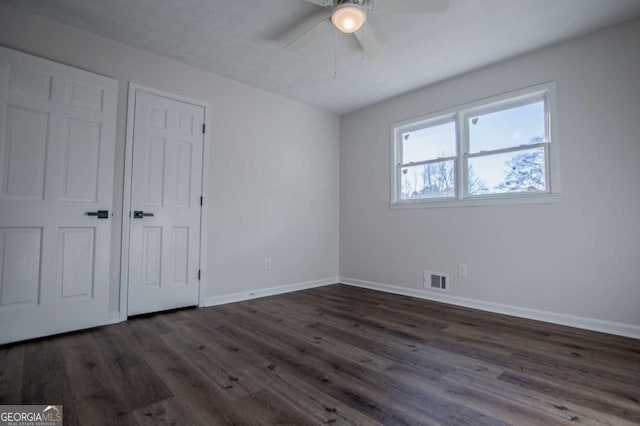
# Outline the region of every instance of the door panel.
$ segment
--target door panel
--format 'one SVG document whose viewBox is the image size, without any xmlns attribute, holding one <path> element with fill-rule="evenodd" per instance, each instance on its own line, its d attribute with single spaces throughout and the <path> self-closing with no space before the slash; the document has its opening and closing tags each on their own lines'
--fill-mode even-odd
<svg viewBox="0 0 640 426">
<path fill-rule="evenodd" d="M 144 279 L 143 281 L 146 286 L 160 287 L 161 271 L 162 232 L 162 227 L 143 227 L 143 234 L 144 243 L 143 252 L 143 263 L 142 267 L 144 272 Z"/>
<path fill-rule="evenodd" d="M 188 263 L 189 253 L 189 227 L 174 227 L 172 230 L 172 245 L 171 250 L 173 253 L 173 263 L 171 266 L 173 267 L 172 282 L 173 285 L 184 285 L 188 284 L 188 271 L 189 267 Z"/>
<path fill-rule="evenodd" d="M 162 206 L 164 197 L 164 173 L 165 159 L 166 139 L 162 137 L 151 137 L 148 140 L 146 148 L 146 167 L 139 171 L 146 183 L 146 201 L 144 206 L 148 207 L 153 206 Z"/>
<path fill-rule="evenodd" d="M 178 140 L 176 144 L 176 154 L 174 158 L 175 179 L 174 202 L 174 207 L 188 208 L 190 204 L 191 182 L 192 169 L 191 165 L 192 155 L 192 146 L 191 142 Z"/>
<path fill-rule="evenodd" d="M 199 283 L 198 278 L 199 261 L 200 211 L 199 201 L 202 185 L 202 157 L 204 136 L 201 130 L 204 122 L 204 108 L 199 106 L 138 90 L 135 95 L 135 106 L 131 206 L 132 211 L 141 211 L 154 215 L 131 219 L 130 236 L 128 314 L 133 315 L 198 304 Z"/>
<path fill-rule="evenodd" d="M 105 324 L 108 320 L 108 297 L 111 218 L 99 219 L 85 214 L 99 210 L 112 210 L 112 200 L 117 82 L 111 79 L 5 48 L 0 49 L 0 344 Z"/>
<path fill-rule="evenodd" d="M 92 297 L 94 288 L 94 275 L 93 271 L 95 244 L 95 228 L 75 228 L 66 227 L 59 228 L 58 263 L 58 285 L 61 290 L 61 298 L 80 297 Z"/>
<path fill-rule="evenodd" d="M 26 95 L 38 99 L 47 101 L 51 99 L 52 75 L 31 70 L 30 70 L 17 65 L 11 68 L 9 79 L 9 91 L 18 95 Z"/>
<path fill-rule="evenodd" d="M 4 186 L 3 196 L 7 197 L 31 199 L 42 199 L 44 194 L 44 182 L 45 160 L 47 148 L 47 136 L 49 132 L 49 116 L 47 112 L 37 111 L 13 105 L 8 105 L 6 110 L 4 152 L 5 161 Z"/>
<path fill-rule="evenodd" d="M 0 278 L 0 309 L 7 307 L 14 307 L 27 304 L 32 305 L 37 303 L 40 274 L 41 228 L 1 228 L 0 232 L 2 244 L 0 250 L 0 259 L 2 267 L 2 274 Z"/>
<path fill-rule="evenodd" d="M 104 90 L 100 87 L 75 81 L 67 81 L 66 90 L 66 104 L 72 106 L 83 109 L 100 112 L 103 110 L 103 102 Z"/>
<path fill-rule="evenodd" d="M 63 165 L 63 178 L 62 199 L 68 201 L 93 202 L 97 201 L 98 181 L 98 174 L 100 155 L 100 145 L 101 123 L 75 119 L 68 119 L 66 123 L 64 160 Z"/>
</svg>

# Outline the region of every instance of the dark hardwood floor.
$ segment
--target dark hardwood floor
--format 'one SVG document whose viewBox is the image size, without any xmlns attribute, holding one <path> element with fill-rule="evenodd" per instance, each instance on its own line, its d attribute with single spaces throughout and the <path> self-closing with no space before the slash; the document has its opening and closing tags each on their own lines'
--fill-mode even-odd
<svg viewBox="0 0 640 426">
<path fill-rule="evenodd" d="M 344 286 L 337 285 L 217 307 L 169 312 L 83 332 L 0 347 L 0 404 L 64 404 L 65 425 L 118 425 L 177 424 L 181 425 L 252 424 L 360 424 L 364 425 L 483 424 L 547 425 L 562 424 L 640 424 L 640 341 Z"/>
</svg>

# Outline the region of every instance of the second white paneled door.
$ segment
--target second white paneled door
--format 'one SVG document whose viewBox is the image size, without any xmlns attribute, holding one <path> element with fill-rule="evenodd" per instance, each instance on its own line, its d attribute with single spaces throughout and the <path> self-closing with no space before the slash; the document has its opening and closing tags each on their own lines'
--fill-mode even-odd
<svg viewBox="0 0 640 426">
<path fill-rule="evenodd" d="M 134 88 L 135 92 L 135 106 L 133 132 L 133 154 L 131 178 L 131 196 L 128 290 L 128 316 L 181 307 L 197 305 L 199 297 L 200 228 L 204 129 L 205 111 L 204 107 L 147 92 Z"/>
<path fill-rule="evenodd" d="M 110 246 L 117 94 L 118 84 L 115 80 L 16 51 L 0 47 L 0 344 L 101 325 L 108 322 Z"/>
</svg>

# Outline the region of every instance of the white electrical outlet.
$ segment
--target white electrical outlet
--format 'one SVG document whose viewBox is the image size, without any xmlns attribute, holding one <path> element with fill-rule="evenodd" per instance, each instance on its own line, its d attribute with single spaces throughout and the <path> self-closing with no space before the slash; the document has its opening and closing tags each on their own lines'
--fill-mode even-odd
<svg viewBox="0 0 640 426">
<path fill-rule="evenodd" d="M 468 268 L 466 264 L 459 264 L 459 277 L 464 278 L 466 278 L 468 275 Z"/>
<path fill-rule="evenodd" d="M 265 258 L 264 263 L 264 270 L 271 270 L 272 268 L 272 259 L 270 258 Z"/>
</svg>

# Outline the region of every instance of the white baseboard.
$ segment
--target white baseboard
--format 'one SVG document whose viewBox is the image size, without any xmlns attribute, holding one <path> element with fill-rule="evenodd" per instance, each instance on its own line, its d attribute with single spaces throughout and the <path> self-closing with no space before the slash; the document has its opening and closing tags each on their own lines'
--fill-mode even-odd
<svg viewBox="0 0 640 426">
<path fill-rule="evenodd" d="M 243 301 L 301 290 L 319 287 L 338 283 L 338 277 L 330 277 L 322 279 L 286 285 L 256 290 L 234 293 L 218 296 L 208 297 L 204 302 L 199 305 L 202 307 L 207 307 Z"/>
<path fill-rule="evenodd" d="M 628 324 L 551 312 L 495 303 L 438 293 L 431 292 L 424 290 L 407 288 L 363 280 L 341 277 L 339 282 L 347 285 L 396 294 L 408 296 L 460 306 L 496 313 L 536 320 L 583 329 L 640 339 L 640 326 L 633 324 Z"/>
</svg>

